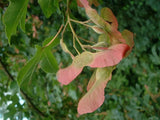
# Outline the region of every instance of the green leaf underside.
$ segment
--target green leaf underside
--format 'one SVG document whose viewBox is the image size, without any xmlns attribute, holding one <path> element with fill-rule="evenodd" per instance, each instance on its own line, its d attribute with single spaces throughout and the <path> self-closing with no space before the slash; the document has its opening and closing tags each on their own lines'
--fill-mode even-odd
<svg viewBox="0 0 160 120">
<path fill-rule="evenodd" d="M 43 71 L 44 70 L 46 72 L 52 73 L 57 71 L 58 70 L 58 66 L 57 62 L 50 49 L 51 48 L 45 47 L 47 48 L 43 48 L 39 46 L 36 46 L 37 51 L 36 53 L 28 62 L 20 71 L 18 75 L 17 80 L 19 86 L 25 81 L 30 81 L 32 78 L 32 76 L 38 64 L 40 63 L 40 65 Z"/>
<path fill-rule="evenodd" d="M 56 60 L 51 51 L 52 50 L 46 49 L 43 51 L 43 58 L 40 64 L 41 68 L 46 72 L 50 73 L 57 72 L 58 68 L 58 65 Z"/>
<path fill-rule="evenodd" d="M 60 2 L 54 2 L 59 0 L 38 0 L 38 4 L 39 3 L 42 10 L 45 16 L 48 18 L 58 9 L 59 9 L 59 4 L 58 3 Z"/>
<path fill-rule="evenodd" d="M 20 22 L 20 26 L 24 33 L 25 31 L 25 23 L 27 11 L 27 7 L 26 5 L 26 9 L 24 9 L 22 17 Z"/>
<path fill-rule="evenodd" d="M 28 61 L 28 62 L 20 71 L 17 78 L 18 85 L 20 86 L 22 82 L 27 80 L 28 81 L 32 79 L 32 76 L 41 58 L 42 54 L 41 47 L 37 47 L 37 51 L 34 57 Z"/>
<path fill-rule="evenodd" d="M 29 0 L 16 0 L 14 1 L 10 1 L 10 3 L 4 15 L 3 21 L 5 25 L 5 28 L 6 34 L 8 38 L 8 42 L 10 43 L 11 36 L 14 34 L 16 34 L 17 27 L 20 22 L 20 26 L 23 31 L 25 31 L 25 21 L 27 9 L 27 5 Z"/>
</svg>

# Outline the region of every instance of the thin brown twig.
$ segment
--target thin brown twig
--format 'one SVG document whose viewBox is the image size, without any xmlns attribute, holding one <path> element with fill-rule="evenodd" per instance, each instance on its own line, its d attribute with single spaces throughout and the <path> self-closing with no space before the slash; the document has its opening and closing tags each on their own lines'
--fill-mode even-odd
<svg viewBox="0 0 160 120">
<path fill-rule="evenodd" d="M 49 46 L 56 38 L 60 33 L 63 27 L 63 26 L 62 24 L 57 33 L 49 43 L 45 46 L 44 47 L 44 48 Z"/>
<path fill-rule="evenodd" d="M 86 42 L 95 44 L 95 42 L 87 40 L 79 36 L 77 37 Z"/>
</svg>

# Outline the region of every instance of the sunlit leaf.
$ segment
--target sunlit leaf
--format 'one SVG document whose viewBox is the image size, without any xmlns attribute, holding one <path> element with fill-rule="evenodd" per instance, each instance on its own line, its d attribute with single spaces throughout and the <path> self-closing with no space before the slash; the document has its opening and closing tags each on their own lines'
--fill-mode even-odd
<svg viewBox="0 0 160 120">
<path fill-rule="evenodd" d="M 7 37 L 8 37 L 9 43 L 10 43 L 11 36 L 14 34 L 16 34 L 17 27 L 19 23 L 20 23 L 22 30 L 25 31 L 25 21 L 27 9 L 27 5 L 29 0 L 17 0 L 13 1 L 10 1 L 10 3 L 4 15 L 4 17 L 3 21 L 5 25 L 5 29 Z"/>
</svg>

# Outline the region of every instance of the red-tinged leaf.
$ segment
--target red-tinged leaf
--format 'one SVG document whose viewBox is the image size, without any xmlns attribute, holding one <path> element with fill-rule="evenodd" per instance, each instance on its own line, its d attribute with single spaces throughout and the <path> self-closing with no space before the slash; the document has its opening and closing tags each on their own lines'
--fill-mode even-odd
<svg viewBox="0 0 160 120">
<path fill-rule="evenodd" d="M 125 43 L 129 45 L 131 49 L 134 45 L 133 34 L 133 33 L 127 30 L 123 30 L 125 31 L 121 31 L 123 32 L 121 33 L 124 39 L 125 39 Z"/>
<path fill-rule="evenodd" d="M 69 83 L 75 79 L 82 71 L 83 67 L 86 66 L 91 62 L 92 62 L 93 58 L 93 57 L 92 53 L 88 52 L 83 52 L 83 53 L 75 57 L 74 58 L 72 63 L 69 67 L 65 68 L 59 70 L 57 74 L 57 78 L 59 82 L 65 85 L 69 84 Z"/>
<path fill-rule="evenodd" d="M 111 9 L 104 7 L 106 8 L 102 8 L 101 11 L 101 17 L 105 20 L 110 23 L 112 27 L 114 27 L 117 31 L 118 25 L 118 23 L 116 18 L 111 10 Z"/>
<path fill-rule="evenodd" d="M 97 7 L 99 6 L 99 2 L 96 0 L 91 0 L 93 4 Z"/>
<path fill-rule="evenodd" d="M 93 53 L 94 55 L 94 59 L 88 66 L 95 68 L 96 67 L 100 68 L 103 67 L 113 66 L 119 63 L 123 58 L 125 54 L 130 48 L 127 44 L 117 44 L 115 45 L 114 45 L 108 48 L 107 50 L 95 53 Z"/>
<path fill-rule="evenodd" d="M 99 6 L 99 4 L 97 0 L 88 0 L 90 7 L 93 3 L 96 7 Z M 83 7 L 82 2 L 81 4 L 80 0 L 77 0 L 77 3 L 79 7 Z"/>
<path fill-rule="evenodd" d="M 99 27 L 95 25 L 96 26 L 92 26 L 92 28 L 95 32 L 99 34 L 103 34 L 104 32 L 104 30 L 103 30 Z"/>
<path fill-rule="evenodd" d="M 125 43 L 125 40 L 121 34 L 118 30 L 115 30 L 111 32 L 110 35 L 111 44 L 113 45 L 121 43 Z"/>
<path fill-rule="evenodd" d="M 107 50 L 109 48 L 103 47 L 92 47 L 93 49 L 98 50 Z"/>
<path fill-rule="evenodd" d="M 86 0 L 80 0 L 81 4 L 86 8 L 87 7 L 89 7 L 89 2 Z"/>
<path fill-rule="evenodd" d="M 80 0 L 77 0 L 77 4 L 79 7 L 83 7 L 82 2 L 81 4 Z"/>
<path fill-rule="evenodd" d="M 111 68 L 98 68 L 96 72 L 96 79 L 94 83 L 85 96 L 83 97 L 82 98 L 79 102 L 78 106 L 77 110 L 78 108 L 78 113 L 81 114 L 90 113 L 94 111 L 98 108 L 103 104 L 105 98 L 104 95 L 104 89 L 106 86 L 106 85 L 111 78 L 111 73 L 113 69 Z"/>
<path fill-rule="evenodd" d="M 133 34 L 133 33 L 127 30 L 124 30 L 122 33 L 123 38 L 125 39 L 125 43 L 129 45 L 130 46 L 130 50 L 126 53 L 125 57 L 127 57 L 130 53 L 131 52 L 134 45 Z"/>
<path fill-rule="evenodd" d="M 66 85 L 73 81 L 82 71 L 83 67 L 81 68 L 79 68 L 75 66 L 73 64 L 67 67 L 68 68 L 60 69 L 57 73 L 57 78 L 59 82 L 65 85 Z"/>
<path fill-rule="evenodd" d="M 112 26 L 101 17 L 99 15 L 96 10 L 91 8 L 89 5 L 88 1 L 86 0 L 80 0 L 80 1 L 84 7 L 86 12 L 86 13 L 91 20 L 97 25 L 105 30 L 105 31 L 110 32 L 112 31 Z"/>
<path fill-rule="evenodd" d="M 96 80 L 96 70 L 95 70 L 91 77 L 87 86 L 87 91 L 89 91 L 91 87 L 92 87 Z"/>
</svg>

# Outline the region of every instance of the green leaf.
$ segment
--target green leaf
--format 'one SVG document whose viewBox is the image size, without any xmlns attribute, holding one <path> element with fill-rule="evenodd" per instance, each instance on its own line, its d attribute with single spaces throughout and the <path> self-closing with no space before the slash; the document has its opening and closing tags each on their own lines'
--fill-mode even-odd
<svg viewBox="0 0 160 120">
<path fill-rule="evenodd" d="M 8 37 L 9 43 L 10 45 L 10 40 L 12 35 L 15 34 L 16 34 L 17 27 L 19 23 L 21 23 L 21 27 L 24 32 L 25 30 L 25 20 L 27 9 L 27 5 L 29 0 L 17 0 L 13 1 L 14 0 L 10 1 L 10 3 L 4 15 L 3 21 L 5 25 L 5 29 L 7 37 Z"/>
<path fill-rule="evenodd" d="M 56 2 L 54 2 L 59 0 L 38 0 L 38 4 L 39 3 L 42 10 L 45 16 L 48 18 L 59 8 L 59 4 Z"/>
<path fill-rule="evenodd" d="M 43 56 L 42 60 L 40 64 L 41 68 L 46 72 L 51 73 L 56 72 L 58 69 L 58 65 L 56 60 L 51 51 L 52 50 L 46 49 L 43 51 Z"/>
<path fill-rule="evenodd" d="M 19 87 L 21 84 L 21 83 L 27 80 L 28 81 L 32 79 L 33 72 L 34 72 L 38 64 L 41 59 L 42 54 L 42 50 L 41 47 L 37 46 L 36 49 L 37 47 L 37 51 L 34 57 L 28 61 L 28 63 L 22 68 L 18 74 L 17 80 Z"/>
<path fill-rule="evenodd" d="M 27 11 L 27 7 L 26 9 L 24 9 L 22 17 L 20 22 L 20 26 L 24 33 L 25 31 L 25 23 Z"/>
<path fill-rule="evenodd" d="M 60 43 L 60 39 L 59 38 L 55 38 L 55 40 L 46 48 L 50 48 L 50 49 L 56 46 Z M 44 40 L 43 45 L 44 46 L 48 44 L 53 38 L 53 37 L 54 36 L 50 37 Z"/>
</svg>

